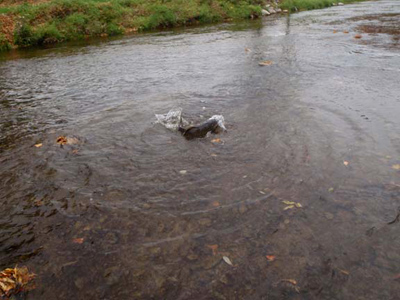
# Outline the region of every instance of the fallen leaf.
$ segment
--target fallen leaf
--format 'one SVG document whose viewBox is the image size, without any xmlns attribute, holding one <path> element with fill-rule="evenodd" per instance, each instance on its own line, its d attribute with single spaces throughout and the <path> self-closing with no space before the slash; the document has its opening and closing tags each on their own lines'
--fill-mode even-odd
<svg viewBox="0 0 400 300">
<path fill-rule="evenodd" d="M 217 154 L 212 153 L 211 156 L 213 157 L 217 157 Z"/>
<path fill-rule="evenodd" d="M 64 136 L 59 136 L 56 141 L 57 144 L 63 145 L 67 144 L 67 138 Z"/>
<path fill-rule="evenodd" d="M 43 146 L 43 144 L 42 143 L 39 143 L 34 145 L 36 148 L 39 148 Z"/>
<path fill-rule="evenodd" d="M 289 205 L 295 205 L 296 203 L 295 202 L 284 200 L 286 201 L 282 201 L 284 204 Z"/>
<path fill-rule="evenodd" d="M 392 165 L 392 168 L 396 170 L 400 170 L 400 164 L 394 164 L 396 165 Z"/>
<path fill-rule="evenodd" d="M 337 33 L 337 30 L 334 30 L 333 32 L 334 34 Z"/>
<path fill-rule="evenodd" d="M 259 191 L 259 193 L 265 195 L 266 193 L 262 191 Z"/>
<path fill-rule="evenodd" d="M 346 167 L 347 165 L 348 167 L 349 163 L 348 161 L 344 161 L 343 163 Z"/>
<path fill-rule="evenodd" d="M 74 151 L 73 149 L 71 153 L 74 154 L 78 154 L 79 151 L 76 149 L 74 149 Z"/>
<path fill-rule="evenodd" d="M 247 48 L 245 48 L 245 52 L 251 52 L 251 49 Z"/>
<path fill-rule="evenodd" d="M 226 256 L 223 256 L 223 260 L 228 264 L 232 266 L 233 266 L 233 264 L 230 259 Z"/>
<path fill-rule="evenodd" d="M 213 143 L 221 143 L 221 139 L 220 138 L 217 138 L 210 141 Z"/>
<path fill-rule="evenodd" d="M 215 256 L 218 252 L 218 245 L 216 244 L 212 245 L 208 245 L 206 246 L 212 250 L 212 254 Z"/>
<path fill-rule="evenodd" d="M 361 36 L 363 35 L 357 34 L 353 37 L 356 39 L 359 39 L 363 37 Z"/>
<path fill-rule="evenodd" d="M 280 281 L 287 282 L 288 282 L 294 285 L 297 285 L 297 281 L 293 279 L 283 279 Z"/>
<path fill-rule="evenodd" d="M 247 178 L 247 175 L 245 175 L 241 178 Z"/>
<path fill-rule="evenodd" d="M 262 66 L 268 66 L 273 64 L 273 62 L 269 60 L 265 60 L 267 61 L 263 61 L 259 62 L 259 65 Z"/>
<path fill-rule="evenodd" d="M 14 268 L 8 268 L 0 272 L 0 297 L 8 299 L 9 297 L 22 291 L 27 291 L 34 288 L 31 282 L 36 275 L 32 273 L 30 273 L 26 267 L 20 268 L 16 267 Z"/>
<path fill-rule="evenodd" d="M 283 210 L 289 209 L 294 207 L 301 208 L 302 206 L 301 204 L 296 202 L 290 201 L 284 200 L 286 201 L 282 201 L 284 204 L 289 205 Z"/>
<path fill-rule="evenodd" d="M 349 275 L 349 272 L 345 270 L 339 269 L 342 274 Z"/>
<path fill-rule="evenodd" d="M 328 189 L 328 192 L 332 193 L 334 190 L 334 188 L 332 187 Z"/>
<path fill-rule="evenodd" d="M 397 274 L 392 278 L 395 280 L 400 279 L 400 273 L 398 274 Z"/>
<path fill-rule="evenodd" d="M 72 241 L 73 243 L 78 244 L 82 244 L 84 242 L 84 238 L 74 238 Z"/>
<path fill-rule="evenodd" d="M 184 175 L 188 172 L 186 170 L 182 170 L 178 172 L 181 174 Z"/>
<path fill-rule="evenodd" d="M 277 258 L 273 255 L 266 255 L 267 260 L 269 261 L 273 261 Z"/>
<path fill-rule="evenodd" d="M 44 203 L 42 200 L 38 199 L 34 201 L 34 205 L 37 207 L 39 207 L 43 205 Z"/>
<path fill-rule="evenodd" d="M 219 205 L 221 204 L 217 201 L 214 201 L 212 204 L 212 206 L 217 207 L 221 206 Z"/>
<path fill-rule="evenodd" d="M 350 31 L 345 31 L 347 30 L 343 31 L 344 34 L 348 34 L 349 32 Z"/>
<path fill-rule="evenodd" d="M 290 205 L 284 208 L 284 210 L 286 210 L 291 209 L 295 207 L 294 205 Z"/>
</svg>

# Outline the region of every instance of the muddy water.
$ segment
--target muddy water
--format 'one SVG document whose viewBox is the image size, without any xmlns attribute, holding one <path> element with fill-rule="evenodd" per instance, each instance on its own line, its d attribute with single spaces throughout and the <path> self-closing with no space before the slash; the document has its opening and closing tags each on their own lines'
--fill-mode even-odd
<svg viewBox="0 0 400 300">
<path fill-rule="evenodd" d="M 151 34 L 86 45 L 67 45 L 52 49 L 15 52 L 3 57 L 0 63 L 0 202 L 0 268 L 24 264 L 37 274 L 36 289 L 26 294 L 26 299 L 397 299 L 400 292 L 399 223 L 395 222 L 400 204 L 400 177 L 395 165 L 400 164 L 400 91 L 399 0 L 363 3 L 266 19 L 262 21 L 206 27 Z M 215 114 L 224 114 L 228 133 L 189 142 L 155 123 L 154 113 L 166 113 L 172 107 L 182 107 L 185 119 L 200 122 Z M 72 145 L 58 146 L 55 141 L 59 135 L 74 137 Z M 261 60 L 272 60 L 272 66 L 258 66 Z M 292 207 L 284 200 L 300 203 L 302 207 Z"/>
</svg>

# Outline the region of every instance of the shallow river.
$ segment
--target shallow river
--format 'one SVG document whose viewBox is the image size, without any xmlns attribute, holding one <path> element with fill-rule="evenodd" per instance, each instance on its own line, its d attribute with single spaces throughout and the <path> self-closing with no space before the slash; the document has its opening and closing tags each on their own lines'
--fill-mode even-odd
<svg viewBox="0 0 400 300">
<path fill-rule="evenodd" d="M 400 292 L 400 170 L 400 1 L 382 0 L 294 14 L 274 16 L 261 20 L 160 32 L 86 44 L 69 44 L 50 49 L 20 51 L 1 55 L 0 62 L 0 268 L 26 266 L 37 274 L 36 288 L 25 295 L 26 299 L 398 299 Z M 185 118 L 197 124 L 215 114 L 224 114 L 228 131 L 220 135 L 189 141 L 155 123 L 154 113 L 165 113 L 175 107 L 181 107 Z M 55 142 L 61 134 L 72 138 L 73 144 L 61 146 Z M 273 61 L 270 66 L 258 66 L 264 60 Z"/>
</svg>

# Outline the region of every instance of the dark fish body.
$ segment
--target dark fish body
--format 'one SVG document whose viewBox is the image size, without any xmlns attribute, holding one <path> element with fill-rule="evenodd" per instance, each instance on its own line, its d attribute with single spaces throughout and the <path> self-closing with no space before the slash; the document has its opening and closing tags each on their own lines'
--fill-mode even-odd
<svg viewBox="0 0 400 300">
<path fill-rule="evenodd" d="M 214 119 L 211 119 L 198 126 L 192 126 L 186 129 L 181 127 L 178 128 L 178 131 L 181 132 L 184 137 L 189 140 L 196 138 L 204 138 L 207 134 L 208 132 L 217 133 L 219 132 L 220 128 L 218 124 L 218 121 Z"/>
</svg>

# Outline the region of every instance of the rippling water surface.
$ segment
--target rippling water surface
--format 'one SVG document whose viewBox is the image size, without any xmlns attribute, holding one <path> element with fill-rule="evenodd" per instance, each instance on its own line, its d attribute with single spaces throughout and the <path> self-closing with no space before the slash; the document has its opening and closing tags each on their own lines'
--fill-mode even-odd
<svg viewBox="0 0 400 300">
<path fill-rule="evenodd" d="M 382 0 L 295 14 L 275 16 L 254 22 L 220 25 L 148 34 L 86 45 L 66 45 L 51 49 L 14 52 L 0 58 L 0 268 L 24 264 L 37 274 L 36 289 L 26 295 L 26 299 L 397 299 L 400 292 L 400 223 L 395 222 L 400 204 L 400 54 L 400 1 Z M 223 114 L 229 131 L 219 136 L 221 143 L 211 142 L 216 136 L 190 141 L 154 123 L 154 113 L 164 113 L 175 107 L 182 107 L 185 118 L 197 123 L 215 114 Z M 61 147 L 55 142 L 59 135 L 74 137 L 77 143 Z M 273 65 L 261 67 L 258 62 L 271 59 Z M 290 202 L 300 203 L 302 207 L 286 208 Z M 265 255 L 275 255 L 275 261 L 268 261 Z M 222 260 L 224 256 L 230 259 L 232 266 Z"/>
</svg>

